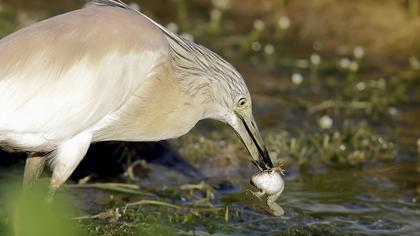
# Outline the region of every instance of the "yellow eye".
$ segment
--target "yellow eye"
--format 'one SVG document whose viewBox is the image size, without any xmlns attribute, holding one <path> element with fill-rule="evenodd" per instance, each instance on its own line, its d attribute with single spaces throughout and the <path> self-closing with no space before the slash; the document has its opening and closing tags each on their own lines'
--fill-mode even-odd
<svg viewBox="0 0 420 236">
<path fill-rule="evenodd" d="M 238 103 L 238 107 L 244 107 L 247 103 L 247 102 L 246 98 L 243 98 L 239 99 Z"/>
</svg>

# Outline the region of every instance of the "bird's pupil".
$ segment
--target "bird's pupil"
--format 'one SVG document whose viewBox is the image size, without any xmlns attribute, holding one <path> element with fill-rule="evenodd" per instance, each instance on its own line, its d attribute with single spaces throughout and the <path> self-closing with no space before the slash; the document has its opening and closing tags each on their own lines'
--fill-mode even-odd
<svg viewBox="0 0 420 236">
<path fill-rule="evenodd" d="M 241 106 L 245 105 L 245 99 L 241 99 L 239 102 L 240 107 Z"/>
</svg>

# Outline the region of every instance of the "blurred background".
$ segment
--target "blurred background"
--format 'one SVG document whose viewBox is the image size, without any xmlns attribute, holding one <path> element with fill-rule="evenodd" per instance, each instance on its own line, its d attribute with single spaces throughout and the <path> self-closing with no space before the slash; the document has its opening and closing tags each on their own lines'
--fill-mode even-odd
<svg viewBox="0 0 420 236">
<path fill-rule="evenodd" d="M 212 0 L 125 0 L 134 8 L 138 9 L 172 31 L 203 45 L 223 56 L 241 72 L 252 94 L 256 119 L 273 160 L 277 162 L 286 162 L 286 187 L 278 202 L 286 211 L 285 216 L 277 218 L 267 215 L 261 205 L 244 191 L 249 188 L 249 177 L 256 172 L 244 147 L 229 128 L 215 121 L 202 121 L 193 131 L 179 139 L 156 143 L 107 143 L 94 145 L 66 188 L 60 193 L 73 211 L 45 212 L 49 216 L 56 214 L 59 218 L 66 212 L 71 216 L 56 224 L 72 225 L 88 235 L 206 234 L 211 233 L 249 235 L 270 233 L 280 235 L 401 234 L 412 235 L 420 231 L 420 1 L 416 0 Z M 85 1 L 63 0 L 0 0 L 0 37 L 43 19 L 83 7 Z M 3 182 L 20 181 L 24 160 L 23 155 L 0 153 L 0 178 Z M 12 220 L 7 207 L 10 201 L 1 201 L 0 206 L 0 232 L 7 232 Z M 0 187 L 2 195 L 12 187 L 3 183 Z M 39 218 L 40 209 L 24 213 Z M 35 227 L 22 220 L 22 227 Z M 29 199 L 16 203 L 22 205 L 35 199 Z M 49 224 L 47 220 L 37 225 Z"/>
</svg>

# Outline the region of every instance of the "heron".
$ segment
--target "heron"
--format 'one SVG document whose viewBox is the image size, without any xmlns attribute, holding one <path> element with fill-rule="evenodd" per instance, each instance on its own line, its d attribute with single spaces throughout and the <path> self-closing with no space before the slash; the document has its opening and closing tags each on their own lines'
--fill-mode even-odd
<svg viewBox="0 0 420 236">
<path fill-rule="evenodd" d="M 48 194 L 53 195 L 67 180 L 83 158 L 91 143 L 107 141 L 154 141 L 177 138 L 189 132 L 201 119 L 213 119 L 226 123 L 236 132 L 249 152 L 253 163 L 262 171 L 273 167 L 272 163 L 253 116 L 251 96 L 242 76 L 235 68 L 220 56 L 203 46 L 195 43 L 170 31 L 142 13 L 119 0 L 94 0 L 86 7 L 41 21 L 8 35 L 0 40 L 0 147 L 8 151 L 16 151 L 28 153 L 24 169 L 23 186 L 28 189 L 37 181 L 46 165 L 50 166 L 52 173 Z"/>
</svg>

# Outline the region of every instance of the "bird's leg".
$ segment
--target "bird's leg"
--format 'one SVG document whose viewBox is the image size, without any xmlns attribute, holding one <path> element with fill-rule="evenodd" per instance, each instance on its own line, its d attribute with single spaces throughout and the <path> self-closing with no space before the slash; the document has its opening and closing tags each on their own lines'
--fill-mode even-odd
<svg viewBox="0 0 420 236">
<path fill-rule="evenodd" d="M 45 156 L 41 154 L 37 153 L 30 153 L 27 158 L 24 170 L 23 188 L 26 189 L 30 189 L 33 185 L 38 179 L 42 173 L 45 165 Z"/>
<path fill-rule="evenodd" d="M 71 139 L 59 145 L 56 151 L 56 155 L 52 162 L 52 172 L 53 170 L 50 186 L 49 192 L 48 199 L 51 200 L 57 190 L 70 176 L 76 168 L 85 155 L 89 147 L 92 137 L 90 134 L 82 133 L 75 136 Z"/>
</svg>

